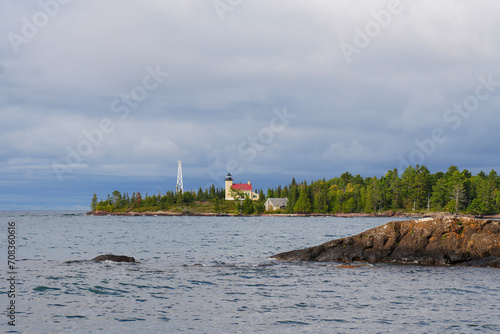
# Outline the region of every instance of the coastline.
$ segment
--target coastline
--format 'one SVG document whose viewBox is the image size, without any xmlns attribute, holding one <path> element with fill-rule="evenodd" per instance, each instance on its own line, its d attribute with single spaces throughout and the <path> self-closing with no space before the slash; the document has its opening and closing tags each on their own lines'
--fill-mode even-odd
<svg viewBox="0 0 500 334">
<path fill-rule="evenodd" d="M 375 217 L 414 218 L 431 218 L 444 216 L 476 218 L 495 219 L 500 219 L 500 214 L 486 216 L 462 214 L 455 214 L 443 212 L 432 213 L 410 213 L 387 211 L 389 212 L 365 213 L 339 213 L 331 214 L 309 213 L 297 213 L 289 214 L 283 213 L 277 214 L 269 213 L 265 213 L 257 215 L 240 215 L 232 213 L 183 212 L 165 211 L 153 211 L 137 212 L 133 211 L 129 212 L 111 212 L 99 210 L 86 212 L 86 215 L 93 216 L 198 216 L 231 217 L 254 217 L 258 216 L 263 217 L 329 217 L 352 218 Z"/>
<path fill-rule="evenodd" d="M 316 246 L 283 252 L 272 256 L 273 259 L 287 261 L 310 261 L 352 263 L 383 263 L 433 265 L 461 265 L 471 267 L 489 267 L 500 268 L 500 224 L 498 220 L 448 216 L 441 217 L 395 221 L 387 223 L 352 236 L 331 240 Z"/>
</svg>

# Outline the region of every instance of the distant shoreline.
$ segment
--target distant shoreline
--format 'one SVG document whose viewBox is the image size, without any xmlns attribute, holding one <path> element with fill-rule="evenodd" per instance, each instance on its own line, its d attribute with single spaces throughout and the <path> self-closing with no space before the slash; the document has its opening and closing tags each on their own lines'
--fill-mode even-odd
<svg viewBox="0 0 500 334">
<path fill-rule="evenodd" d="M 351 218 L 370 217 L 419 218 L 444 216 L 467 217 L 496 219 L 500 219 L 500 214 L 487 216 L 456 214 L 440 212 L 438 213 L 414 213 L 394 212 L 364 213 L 345 213 L 327 214 L 311 213 L 275 214 L 267 213 L 256 215 L 240 215 L 232 213 L 190 213 L 167 211 L 125 212 L 111 212 L 98 210 L 87 212 L 86 215 L 93 216 L 193 216 L 228 217 L 328 217 Z"/>
</svg>

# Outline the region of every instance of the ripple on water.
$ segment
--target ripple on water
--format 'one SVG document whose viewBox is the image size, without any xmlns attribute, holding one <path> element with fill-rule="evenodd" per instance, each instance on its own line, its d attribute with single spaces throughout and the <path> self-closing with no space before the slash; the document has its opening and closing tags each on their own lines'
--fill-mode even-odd
<svg viewBox="0 0 500 334">
<path fill-rule="evenodd" d="M 109 295 L 117 295 L 128 294 L 129 292 L 125 290 L 116 289 L 103 287 L 104 286 L 92 286 L 94 287 L 89 287 L 88 290 L 89 291 L 96 294 Z"/>
<path fill-rule="evenodd" d="M 62 290 L 59 288 L 43 286 L 38 286 L 34 288 L 33 287 L 33 291 L 42 292 L 49 291 L 54 290 L 52 291 L 57 291 Z"/>
<path fill-rule="evenodd" d="M 316 245 L 334 236 L 353 235 L 382 224 L 382 220 L 350 220 L 331 218 L 282 219 L 266 218 L 241 219 L 192 217 L 180 218 L 117 217 L 54 216 L 41 220 L 39 215 L 34 219 L 22 219 L 24 231 L 19 236 L 24 260 L 18 262 L 23 271 L 23 281 L 19 285 L 23 299 L 22 332 L 104 332 L 108 333 L 139 332 L 186 332 L 229 333 L 254 331 L 270 333 L 307 332 L 401 332 L 412 328 L 415 332 L 500 332 L 498 272 L 487 269 L 379 265 L 340 269 L 337 263 L 284 262 L 265 259 L 270 255 L 283 251 Z M 97 263 L 89 260 L 96 255 L 110 252 L 135 256 L 143 253 L 142 264 Z M 202 243 L 207 248 L 200 250 Z"/>
<path fill-rule="evenodd" d="M 143 318 L 131 317 L 129 318 L 121 318 L 123 319 L 116 318 L 114 319 L 120 322 L 128 322 L 141 321 L 145 321 L 147 320 Z"/>
</svg>

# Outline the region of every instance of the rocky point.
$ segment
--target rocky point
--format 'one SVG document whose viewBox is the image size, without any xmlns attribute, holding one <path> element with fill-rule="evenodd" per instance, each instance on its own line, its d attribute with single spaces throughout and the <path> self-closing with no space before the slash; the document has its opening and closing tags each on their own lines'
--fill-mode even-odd
<svg viewBox="0 0 500 334">
<path fill-rule="evenodd" d="M 368 230 L 357 235 L 330 241 L 318 246 L 286 252 L 272 256 L 273 259 L 291 261 L 325 261 L 349 263 L 353 262 L 384 263 L 408 263 L 426 265 L 440 265 L 487 266 L 500 268 L 500 221 L 462 217 L 444 217 L 426 218 L 416 220 L 396 221 Z"/>
</svg>

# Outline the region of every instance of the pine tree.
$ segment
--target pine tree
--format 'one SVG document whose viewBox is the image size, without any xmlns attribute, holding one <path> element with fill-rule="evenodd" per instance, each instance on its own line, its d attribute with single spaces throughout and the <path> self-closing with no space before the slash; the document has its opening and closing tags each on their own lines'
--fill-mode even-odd
<svg viewBox="0 0 500 334">
<path fill-rule="evenodd" d="M 307 186 L 302 186 L 300 192 L 298 199 L 293 208 L 294 213 L 310 213 L 311 211 L 311 204 L 309 199 Z"/>
<path fill-rule="evenodd" d="M 250 198 L 249 196 L 246 196 L 242 203 L 242 208 L 243 214 L 248 215 L 250 215 L 254 213 L 254 209 L 253 202 Z"/>
<path fill-rule="evenodd" d="M 96 193 L 94 193 L 91 204 L 91 209 L 92 211 L 96 210 L 96 209 L 98 202 L 97 196 Z"/>
<path fill-rule="evenodd" d="M 286 210 L 289 214 L 290 213 L 294 212 L 294 207 L 297 201 L 299 196 L 297 186 L 296 184 L 292 184 L 295 182 L 292 182 L 290 188 L 287 206 Z M 294 181 L 295 179 L 292 180 Z"/>
<path fill-rule="evenodd" d="M 465 184 L 465 177 L 457 170 L 453 172 L 449 185 L 451 197 L 449 203 L 448 208 L 450 212 L 459 212 L 463 205 L 467 200 L 466 196 L 466 192 L 464 184 Z"/>
<path fill-rule="evenodd" d="M 328 196 L 326 188 L 326 184 L 325 186 L 321 186 L 320 190 L 318 191 L 314 197 L 314 203 L 313 208 L 314 206 L 314 212 L 319 213 L 327 213 L 328 211 L 328 205 L 327 200 Z"/>
<path fill-rule="evenodd" d="M 443 177 L 438 180 L 436 184 L 433 188 L 432 194 L 430 198 L 432 208 L 436 210 L 442 210 L 446 205 L 450 197 L 449 187 L 446 179 Z"/>
<path fill-rule="evenodd" d="M 218 197 L 216 197 L 214 201 L 214 212 L 216 213 L 220 213 L 220 205 Z"/>
</svg>

